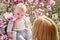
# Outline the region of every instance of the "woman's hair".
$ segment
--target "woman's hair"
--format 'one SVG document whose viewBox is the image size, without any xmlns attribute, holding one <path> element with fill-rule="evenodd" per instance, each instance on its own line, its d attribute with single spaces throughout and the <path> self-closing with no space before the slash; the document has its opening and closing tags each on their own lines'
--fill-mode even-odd
<svg viewBox="0 0 60 40">
<path fill-rule="evenodd" d="M 58 32 L 56 27 L 57 27 L 55 23 L 49 18 L 45 16 L 41 17 L 39 17 L 34 21 L 32 31 L 32 40 L 58 40 Z"/>
</svg>

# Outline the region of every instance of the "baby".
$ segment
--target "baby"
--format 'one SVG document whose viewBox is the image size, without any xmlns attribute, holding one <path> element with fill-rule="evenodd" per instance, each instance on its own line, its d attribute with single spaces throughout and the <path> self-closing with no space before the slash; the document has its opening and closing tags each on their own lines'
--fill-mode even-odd
<svg viewBox="0 0 60 40">
<path fill-rule="evenodd" d="M 14 11 L 13 14 L 16 19 L 14 22 L 13 21 L 9 21 L 9 23 L 8 23 L 7 32 L 9 37 L 10 36 L 11 37 L 12 36 L 12 40 L 30 40 L 31 39 L 31 24 L 29 18 L 25 16 L 25 13 L 26 13 L 26 6 L 23 3 L 20 3 L 16 5 L 15 9 Z M 12 35 L 11 34 L 12 34 Z"/>
</svg>

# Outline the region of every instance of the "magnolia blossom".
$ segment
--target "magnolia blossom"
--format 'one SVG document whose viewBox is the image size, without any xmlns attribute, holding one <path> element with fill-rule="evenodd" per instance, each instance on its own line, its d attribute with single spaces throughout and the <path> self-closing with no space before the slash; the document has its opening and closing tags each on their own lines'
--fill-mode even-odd
<svg viewBox="0 0 60 40">
<path fill-rule="evenodd" d="M 32 13 L 35 17 L 36 19 L 37 17 L 36 12 L 34 11 L 32 11 Z"/>
<path fill-rule="evenodd" d="M 32 11 L 32 14 L 35 14 L 35 11 Z"/>
<path fill-rule="evenodd" d="M 40 2 L 40 6 L 43 7 L 44 5 L 44 3 L 42 2 Z"/>
<path fill-rule="evenodd" d="M 38 0 L 35 0 L 34 5 L 36 6 L 38 4 Z"/>
<path fill-rule="evenodd" d="M 41 13 L 45 11 L 44 10 L 40 8 L 38 9 L 36 9 L 36 15 L 40 15 L 39 16 L 43 14 Z"/>
<path fill-rule="evenodd" d="M 2 32 L 0 32 L 0 40 L 4 40 L 4 33 Z"/>
<path fill-rule="evenodd" d="M 35 2 L 34 5 L 36 6 L 38 3 L 39 2 Z"/>
<path fill-rule="evenodd" d="M 36 13 L 37 16 L 40 16 L 40 12 L 38 10 Z"/>
<path fill-rule="evenodd" d="M 8 2 L 8 0 L 3 0 L 3 2 Z"/>
<path fill-rule="evenodd" d="M 56 17 L 56 14 L 52 14 L 52 17 Z"/>
<path fill-rule="evenodd" d="M 32 9 L 36 7 L 35 5 L 29 7 L 33 8 Z"/>
<path fill-rule="evenodd" d="M 50 0 L 50 4 L 55 5 L 55 1 L 54 0 Z"/>
<path fill-rule="evenodd" d="M 16 19 L 11 12 L 9 15 L 9 13 L 5 13 L 4 15 L 3 13 L 3 17 L 8 21 L 12 21 L 16 20 Z"/>
<path fill-rule="evenodd" d="M 23 3 L 26 1 L 22 0 L 22 4 Z"/>
<path fill-rule="evenodd" d="M 49 16 L 49 13 L 46 13 L 46 16 Z"/>
<path fill-rule="evenodd" d="M 42 2 L 42 0 L 38 0 L 41 2 Z"/>
<path fill-rule="evenodd" d="M 0 21 L 0 26 L 1 28 L 4 24 L 4 23 Z"/>
<path fill-rule="evenodd" d="M 6 35 L 4 35 L 1 31 L 0 33 L 0 40 L 11 40 L 11 38 L 10 38 Z"/>
<path fill-rule="evenodd" d="M 15 2 L 19 0 L 14 0 L 14 2 Z"/>
<path fill-rule="evenodd" d="M 1 35 L 0 40 L 3 40 L 3 36 L 2 37 Z"/>
<path fill-rule="evenodd" d="M 5 1 L 7 0 L 2 0 Z"/>
<path fill-rule="evenodd" d="M 28 4 L 26 1 L 25 3 L 26 7 Z"/>
<path fill-rule="evenodd" d="M 44 12 L 44 10 L 40 8 L 38 10 L 42 12 Z"/>
<path fill-rule="evenodd" d="M 18 0 L 18 2 L 20 2 L 24 3 L 26 1 L 24 0 Z"/>
<path fill-rule="evenodd" d="M 9 3 L 11 1 L 9 0 L 3 0 L 4 3 Z"/>
<path fill-rule="evenodd" d="M 47 5 L 47 10 L 50 11 L 52 10 L 50 5 Z"/>
<path fill-rule="evenodd" d="M 33 0 L 28 0 L 30 4 L 31 2 L 32 4 Z"/>
<path fill-rule="evenodd" d="M 58 15 L 56 14 L 52 14 L 52 18 L 54 19 L 57 19 L 58 17 Z"/>
<path fill-rule="evenodd" d="M 18 2 L 18 0 L 13 0 L 13 4 L 17 4 Z"/>
</svg>

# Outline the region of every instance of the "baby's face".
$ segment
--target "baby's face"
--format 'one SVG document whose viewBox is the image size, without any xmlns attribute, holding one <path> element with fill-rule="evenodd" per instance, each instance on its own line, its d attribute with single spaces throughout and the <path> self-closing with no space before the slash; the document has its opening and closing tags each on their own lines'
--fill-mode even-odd
<svg viewBox="0 0 60 40">
<path fill-rule="evenodd" d="M 24 18 L 23 17 L 25 14 L 25 12 L 19 9 L 15 9 L 13 15 L 14 13 L 14 16 L 18 19 Z"/>
</svg>

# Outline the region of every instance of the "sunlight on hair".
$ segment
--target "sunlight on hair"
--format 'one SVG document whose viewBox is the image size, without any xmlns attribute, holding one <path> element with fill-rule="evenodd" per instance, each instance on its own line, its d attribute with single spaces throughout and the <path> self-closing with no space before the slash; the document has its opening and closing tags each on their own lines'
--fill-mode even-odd
<svg viewBox="0 0 60 40">
<path fill-rule="evenodd" d="M 32 33 L 32 40 L 58 40 L 58 34 L 57 36 L 58 32 L 57 27 L 55 23 L 49 18 L 45 16 L 41 16 L 37 18 L 36 18 L 33 24 Z"/>
<path fill-rule="evenodd" d="M 18 3 L 16 6 L 17 9 L 18 7 L 21 8 L 25 13 L 27 10 L 26 6 L 22 3 Z"/>
</svg>

